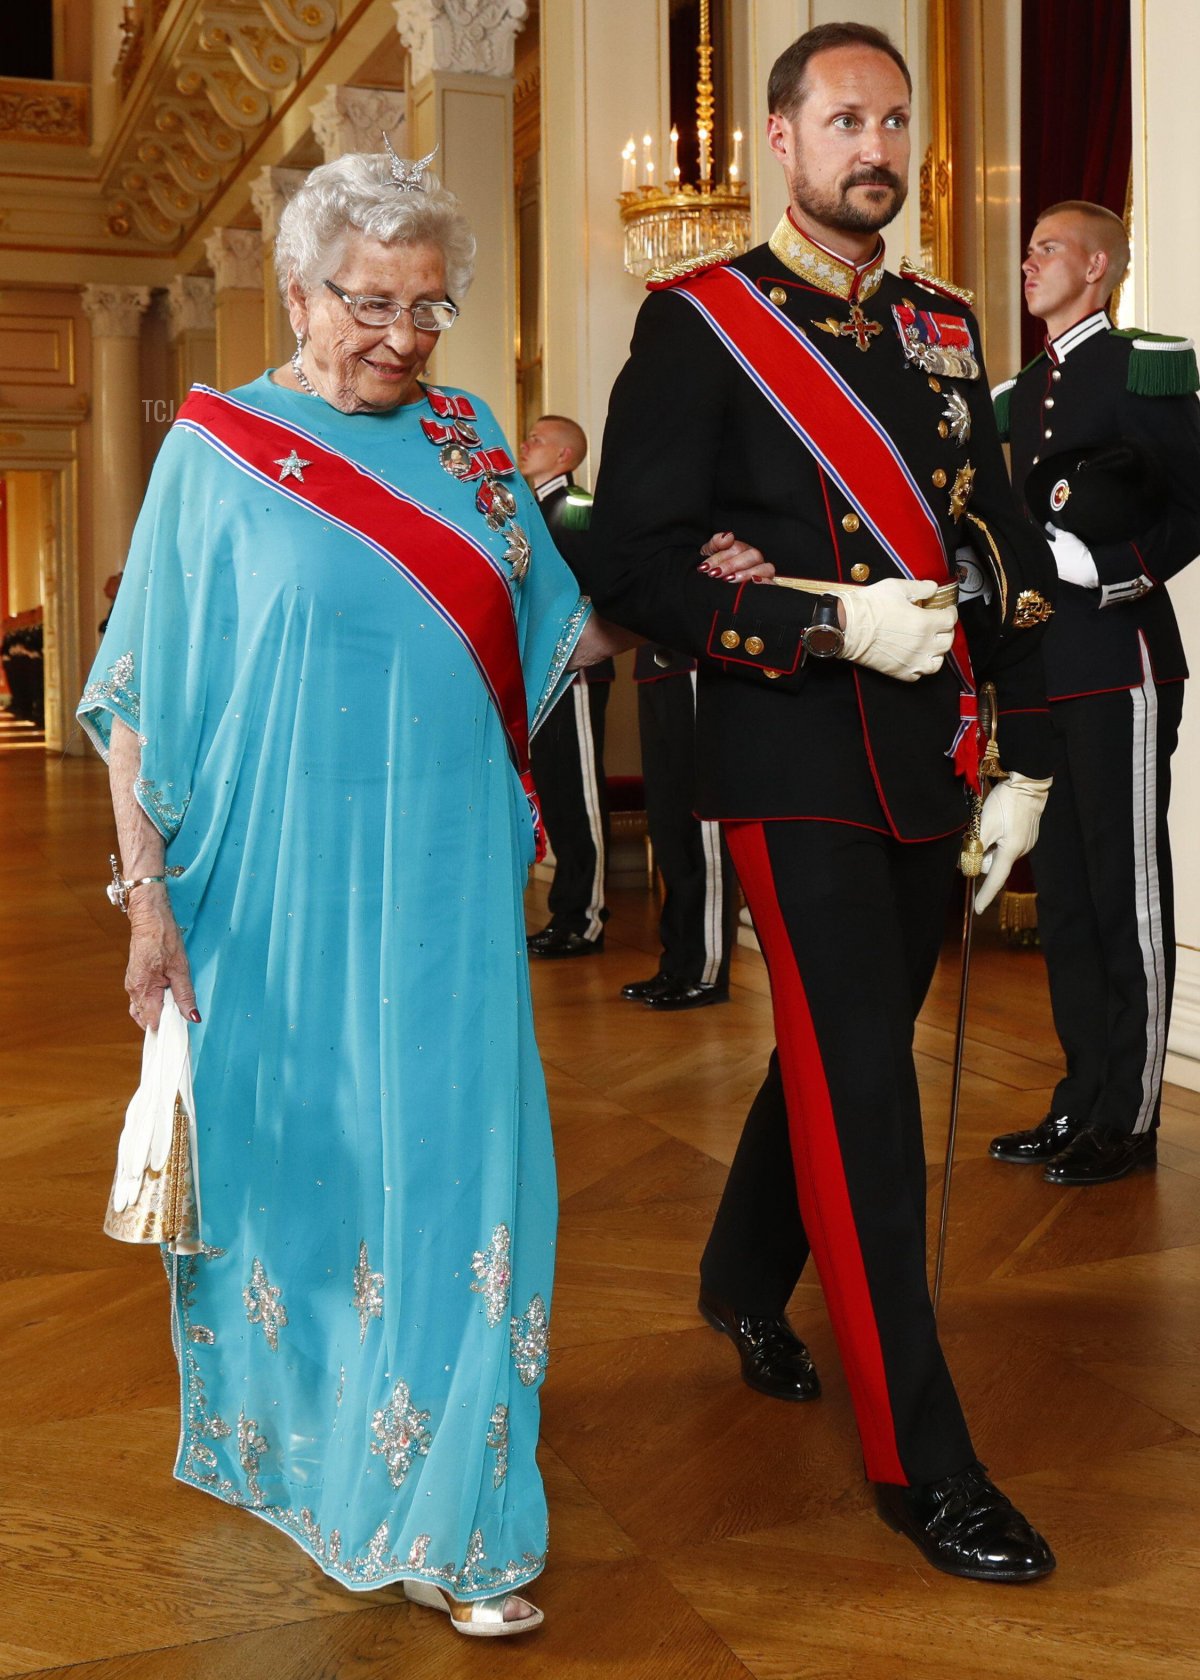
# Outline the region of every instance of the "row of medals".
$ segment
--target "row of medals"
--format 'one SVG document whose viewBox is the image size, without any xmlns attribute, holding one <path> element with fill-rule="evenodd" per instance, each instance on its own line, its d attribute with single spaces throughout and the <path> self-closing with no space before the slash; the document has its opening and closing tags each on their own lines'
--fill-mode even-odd
<svg viewBox="0 0 1200 1680">
<path fill-rule="evenodd" d="M 516 520 L 517 500 L 503 480 L 517 470 L 506 452 L 500 448 L 481 449 L 474 408 L 466 397 L 452 397 L 434 387 L 425 387 L 425 395 L 437 419 L 422 418 L 421 424 L 427 440 L 439 449 L 440 465 L 453 477 L 465 482 L 479 481 L 475 494 L 475 507 L 491 531 L 503 534 L 506 542 L 504 561 L 510 568 L 511 581 L 519 586 L 527 574 L 532 549 L 528 536 Z"/>
</svg>

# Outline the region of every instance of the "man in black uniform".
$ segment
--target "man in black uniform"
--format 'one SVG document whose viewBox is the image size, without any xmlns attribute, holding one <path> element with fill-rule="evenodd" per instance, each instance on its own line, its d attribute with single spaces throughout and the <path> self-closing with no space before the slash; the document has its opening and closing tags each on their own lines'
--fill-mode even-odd
<svg viewBox="0 0 1200 1680">
<path fill-rule="evenodd" d="M 1128 264 L 1128 241 L 1120 219 L 1098 205 L 1074 201 L 1050 207 L 1037 221 L 1024 265 L 1026 306 L 1046 325 L 1046 349 L 995 393 L 1002 430 L 1011 434 L 1013 479 L 1039 524 L 1046 521 L 1060 578 L 1058 609 L 1044 645 L 1055 747 L 1054 782 L 1032 861 L 1055 1023 L 1068 1065 L 1045 1119 L 1034 1129 L 994 1138 L 989 1152 L 1000 1160 L 1043 1164 L 1045 1179 L 1063 1185 L 1101 1184 L 1154 1164 L 1175 961 L 1171 864 L 1167 823 L 1171 759 L 1178 737 L 1187 669 L 1166 582 L 1200 553 L 1200 412 L 1195 355 L 1188 341 L 1114 329 L 1105 309 Z"/>
<path fill-rule="evenodd" d="M 555 873 L 548 897 L 551 920 L 527 941 L 530 954 L 542 958 L 566 958 L 602 952 L 608 912 L 605 903 L 605 873 L 609 834 L 609 809 L 603 759 L 606 706 L 616 667 L 610 658 L 580 671 L 531 744 L 531 765 L 549 840 L 555 855 Z M 557 547 L 575 571 L 580 569 L 591 507 L 591 496 L 574 482 L 573 473 L 587 455 L 587 437 L 575 420 L 549 414 L 538 419 L 517 451 L 520 469 L 538 499 L 540 509 Z"/>
<path fill-rule="evenodd" d="M 906 197 L 910 76 L 887 36 L 860 24 L 812 29 L 783 54 L 770 75 L 768 136 L 787 176 L 790 204 L 769 244 L 666 285 L 647 300 L 611 401 L 587 564 L 592 596 L 608 617 L 698 659 L 698 812 L 722 822 L 769 968 L 779 1053 L 751 1112 L 702 1266 L 702 1309 L 736 1341 L 747 1381 L 797 1399 L 814 1392 L 811 1364 L 782 1315 L 811 1245 L 837 1335 L 879 1513 L 942 1570 L 985 1580 L 1030 1580 L 1054 1568 L 1053 1553 L 979 1466 L 937 1336 L 925 1271 L 925 1166 L 911 1037 L 935 965 L 965 816 L 964 781 L 978 744 L 968 655 L 954 609 L 932 603 L 969 536 L 988 582 L 964 608 L 978 677 L 998 684 L 1000 755 L 1009 774 L 984 805 L 983 841 L 994 861 L 981 900 L 994 896 L 1014 858 L 1031 845 L 1045 794 L 1049 739 L 1038 640 L 1054 577 L 1045 545 L 1012 496 L 979 362 L 978 329 L 960 294 L 911 270 L 887 273 L 879 233 Z M 732 531 L 776 566 L 775 584 L 730 587 L 696 569 L 697 551 L 710 532 Z"/>
<path fill-rule="evenodd" d="M 637 649 L 634 668 L 648 831 L 665 890 L 659 929 L 662 949 L 656 975 L 624 985 L 621 996 L 659 1012 L 692 1009 L 726 1001 L 738 906 L 737 890 L 732 864 L 718 823 L 696 817 L 695 732 L 696 660 L 648 644 Z"/>
</svg>

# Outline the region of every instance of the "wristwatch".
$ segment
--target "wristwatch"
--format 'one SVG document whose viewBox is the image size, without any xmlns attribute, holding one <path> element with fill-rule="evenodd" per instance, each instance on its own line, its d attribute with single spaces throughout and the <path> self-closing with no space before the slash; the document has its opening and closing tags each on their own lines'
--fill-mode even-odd
<svg viewBox="0 0 1200 1680">
<path fill-rule="evenodd" d="M 813 620 L 802 632 L 801 639 L 806 655 L 819 659 L 835 658 L 841 654 L 844 646 L 845 634 L 839 623 L 839 604 L 837 595 L 826 593 L 819 597 Z"/>
</svg>

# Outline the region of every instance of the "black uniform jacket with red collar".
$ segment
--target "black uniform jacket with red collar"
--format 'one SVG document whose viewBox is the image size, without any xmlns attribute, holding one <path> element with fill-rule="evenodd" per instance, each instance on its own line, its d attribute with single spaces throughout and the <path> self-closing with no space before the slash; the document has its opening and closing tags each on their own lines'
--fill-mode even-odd
<svg viewBox="0 0 1200 1680">
<path fill-rule="evenodd" d="M 1114 330 L 1107 316 L 1099 312 L 1061 334 L 1006 387 L 1000 387 L 1011 441 L 1013 484 L 1020 493 L 1033 466 L 1042 457 L 1122 442 L 1137 444 L 1152 460 L 1162 486 L 1160 516 L 1137 540 L 1102 543 L 1091 548 L 1101 587 L 1089 589 L 1061 582 L 1056 615 L 1048 629 L 1044 651 L 1048 693 L 1053 701 L 1141 686 L 1143 646 L 1156 682 L 1184 680 L 1188 674 L 1182 641 L 1165 583 L 1200 553 L 1200 404 L 1194 394 L 1142 395 L 1130 389 L 1131 359 L 1156 359 L 1172 375 L 1190 350 L 1187 341 L 1134 337 Z"/>
<path fill-rule="evenodd" d="M 964 792 L 947 754 L 959 717 L 959 684 L 949 668 L 910 685 L 843 661 L 805 658 L 800 632 L 811 622 L 817 597 L 767 584 L 733 586 L 698 572 L 699 547 L 714 531 L 727 530 L 760 549 L 781 575 L 872 584 L 901 573 L 854 508 L 678 288 L 652 292 L 640 310 L 629 358 L 612 393 L 583 580 L 601 613 L 699 662 L 697 721 L 698 814 L 711 818 L 821 818 L 856 823 L 912 841 L 952 832 L 963 822 Z M 1003 765 L 1034 775 L 1049 773 L 1049 729 L 1039 647 L 1042 625 L 1014 628 L 1053 595 L 1053 572 L 1046 544 L 1024 516 L 1009 484 L 979 353 L 979 329 L 965 304 L 872 265 L 857 272 L 802 240 L 805 261 L 787 265 L 764 244 L 731 264 L 818 346 L 892 438 L 937 520 L 951 567 L 967 533 L 984 554 L 992 581 L 992 609 L 964 610 L 979 680 L 996 680 L 1002 709 L 1000 752 Z M 965 322 L 979 365 L 975 378 L 931 376 L 906 355 L 896 307 Z M 950 514 L 950 491 L 967 464 L 974 468 L 971 523 Z M 851 296 L 861 300 L 869 349 L 835 330 L 849 322 Z"/>
</svg>

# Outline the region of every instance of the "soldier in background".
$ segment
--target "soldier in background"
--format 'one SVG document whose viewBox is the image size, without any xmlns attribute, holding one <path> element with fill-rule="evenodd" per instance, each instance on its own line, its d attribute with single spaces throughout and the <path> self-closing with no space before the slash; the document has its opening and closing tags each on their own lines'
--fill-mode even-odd
<svg viewBox="0 0 1200 1680">
<path fill-rule="evenodd" d="M 529 954 L 542 958 L 566 958 L 601 953 L 608 912 L 605 903 L 605 875 L 609 834 L 609 809 L 603 760 L 606 707 L 616 668 L 610 658 L 580 672 L 531 742 L 531 763 L 547 834 L 555 856 L 555 873 L 548 897 L 551 920 L 528 940 Z M 548 414 L 538 419 L 517 451 L 520 469 L 536 496 L 555 545 L 578 574 L 591 511 L 591 495 L 574 482 L 573 473 L 587 455 L 587 436 L 575 420 Z"/>
<path fill-rule="evenodd" d="M 1097 204 L 1070 200 L 1040 215 L 1023 266 L 1026 305 L 1046 327 L 1045 349 L 994 394 L 1002 434 L 1011 439 L 1013 480 L 1035 521 L 1049 533 L 1060 581 L 1056 612 L 1043 648 L 1054 742 L 1053 785 L 1032 859 L 1055 1024 L 1068 1064 L 1045 1119 L 1035 1128 L 995 1138 L 989 1152 L 998 1160 L 1041 1165 L 1050 1183 L 1091 1186 L 1154 1166 L 1175 963 L 1172 880 L 1167 819 L 1171 766 L 1182 714 L 1186 658 L 1165 583 L 1200 553 L 1200 415 L 1195 354 L 1187 340 L 1114 328 L 1106 308 L 1129 263 L 1129 244 L 1121 219 Z"/>
</svg>

